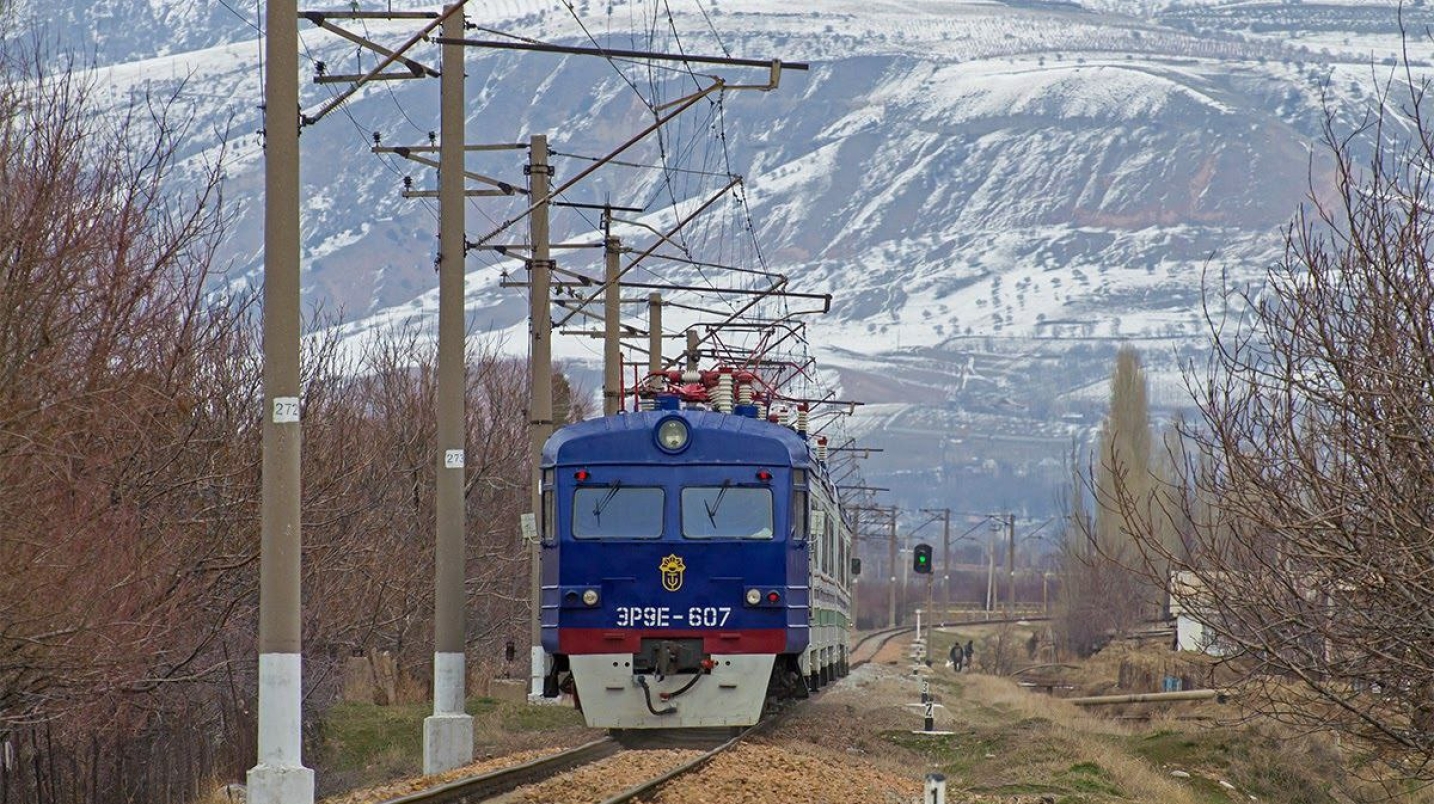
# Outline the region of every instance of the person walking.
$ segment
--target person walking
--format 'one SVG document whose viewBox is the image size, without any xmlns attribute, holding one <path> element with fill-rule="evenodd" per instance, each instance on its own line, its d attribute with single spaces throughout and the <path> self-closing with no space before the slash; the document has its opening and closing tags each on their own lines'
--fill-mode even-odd
<svg viewBox="0 0 1434 804">
<path fill-rule="evenodd" d="M 964 653 L 959 638 L 952 646 L 949 653 L 949 663 L 955 673 L 961 673 L 963 666 Z"/>
<path fill-rule="evenodd" d="M 969 669 L 974 669 L 973 658 L 974 648 L 972 640 L 968 640 L 965 644 L 963 651 L 964 655 L 964 659 L 963 666 Z"/>
</svg>

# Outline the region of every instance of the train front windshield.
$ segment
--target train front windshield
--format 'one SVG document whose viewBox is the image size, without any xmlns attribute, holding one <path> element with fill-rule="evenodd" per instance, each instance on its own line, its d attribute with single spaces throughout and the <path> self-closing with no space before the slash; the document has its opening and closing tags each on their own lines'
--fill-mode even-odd
<svg viewBox="0 0 1434 804">
<path fill-rule="evenodd" d="M 774 534 L 772 493 L 769 488 L 724 486 L 686 487 L 681 491 L 682 529 L 684 537 L 697 539 L 771 539 Z"/>
<path fill-rule="evenodd" d="M 651 539 L 660 538 L 663 530 L 664 490 L 659 487 L 627 487 L 615 485 L 578 488 L 574 495 L 572 532 L 575 538 L 624 538 Z"/>
</svg>

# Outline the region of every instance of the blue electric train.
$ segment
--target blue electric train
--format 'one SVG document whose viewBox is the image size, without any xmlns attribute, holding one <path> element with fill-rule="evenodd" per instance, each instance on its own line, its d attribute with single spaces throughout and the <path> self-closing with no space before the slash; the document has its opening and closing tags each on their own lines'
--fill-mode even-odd
<svg viewBox="0 0 1434 804">
<path fill-rule="evenodd" d="M 795 428 L 762 418 L 759 404 L 730 405 L 730 375 L 698 373 L 697 394 L 656 394 L 656 409 L 586 420 L 560 429 L 547 441 L 542 454 L 542 642 L 548 661 L 545 694 L 572 693 L 590 726 L 617 729 L 734 726 L 756 723 L 768 697 L 801 696 L 848 671 L 852 568 L 852 535 L 825 468 L 824 450 L 806 438 L 804 409 Z M 690 401 L 711 391 L 717 402 Z"/>
</svg>

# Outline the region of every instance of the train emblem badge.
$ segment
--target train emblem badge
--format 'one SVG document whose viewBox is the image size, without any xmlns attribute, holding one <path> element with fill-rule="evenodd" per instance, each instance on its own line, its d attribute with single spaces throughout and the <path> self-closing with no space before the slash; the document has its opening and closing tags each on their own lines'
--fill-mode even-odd
<svg viewBox="0 0 1434 804">
<path fill-rule="evenodd" d="M 683 574 L 685 570 L 685 565 L 681 557 L 675 554 L 664 557 L 659 566 L 661 574 L 663 588 L 670 592 L 676 592 L 681 588 L 683 581 Z"/>
</svg>

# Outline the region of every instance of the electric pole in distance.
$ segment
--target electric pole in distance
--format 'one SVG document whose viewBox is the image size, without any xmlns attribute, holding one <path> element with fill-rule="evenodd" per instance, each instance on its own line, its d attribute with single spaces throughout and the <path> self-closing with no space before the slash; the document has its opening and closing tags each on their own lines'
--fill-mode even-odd
<svg viewBox="0 0 1434 804">
<path fill-rule="evenodd" d="M 1007 617 L 1014 616 L 1015 606 L 1015 554 L 1014 513 L 1007 513 L 1006 522 L 1008 541 L 1008 555 L 1007 559 L 1008 579 L 1008 591 L 1007 600 L 1008 606 Z"/>
<path fill-rule="evenodd" d="M 897 562 L 898 558 L 897 543 L 897 508 L 893 505 L 889 510 L 888 545 L 888 564 L 890 572 L 888 588 L 888 628 L 896 627 L 897 622 Z"/>
</svg>

